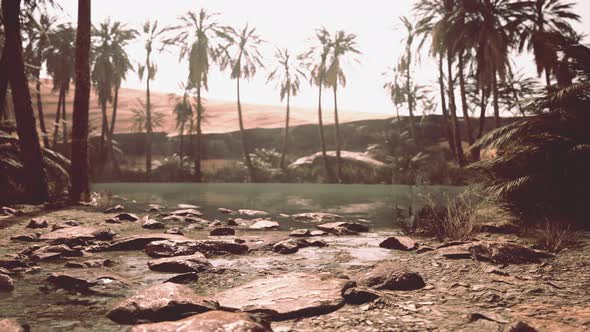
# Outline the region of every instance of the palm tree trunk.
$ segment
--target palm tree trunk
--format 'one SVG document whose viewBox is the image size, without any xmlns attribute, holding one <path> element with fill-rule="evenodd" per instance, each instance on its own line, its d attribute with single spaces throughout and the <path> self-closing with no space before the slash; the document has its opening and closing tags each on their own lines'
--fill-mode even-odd
<svg viewBox="0 0 590 332">
<path fill-rule="evenodd" d="M 442 111 L 444 124 L 446 132 L 447 140 L 451 151 L 452 157 L 456 159 L 456 148 L 454 143 L 452 130 L 449 119 L 449 113 L 447 108 L 445 87 L 444 82 L 443 56 L 440 53 L 438 62 L 439 72 L 439 82 L 441 101 Z"/>
<path fill-rule="evenodd" d="M 197 121 L 196 126 L 197 136 L 196 134 L 197 141 L 196 146 L 197 144 L 195 159 L 194 164 L 195 162 L 195 182 L 202 182 L 201 160 L 202 152 L 202 131 L 201 127 L 202 119 L 202 114 L 203 110 L 201 96 L 201 86 L 202 85 L 198 84 L 197 89 Z"/>
<path fill-rule="evenodd" d="M 249 154 L 243 121 L 243 117 L 242 112 L 240 94 L 240 80 L 241 79 L 237 78 L 237 101 L 239 120 L 239 125 L 241 136 L 242 150 L 246 166 L 249 174 L 250 182 L 256 182 L 256 176 L 254 167 L 251 161 L 250 154 Z"/>
<path fill-rule="evenodd" d="M 60 87 L 58 100 L 56 114 L 54 126 L 53 137 L 53 150 L 56 150 L 57 148 L 59 129 L 60 122 L 61 116 L 61 111 L 62 107 L 61 105 L 64 100 L 65 91 L 64 91 L 63 87 L 64 86 Z"/>
<path fill-rule="evenodd" d="M 9 80 L 8 75 L 0 75 L 0 120 L 7 118 L 6 107 L 7 100 L 8 80 Z M 3 48 L 2 56 L 0 60 L 0 72 L 4 73 L 8 72 L 8 61 L 7 63 L 8 58 L 7 51 L 6 47 Z"/>
<path fill-rule="evenodd" d="M 48 189 L 40 146 L 28 83 L 27 81 L 20 34 L 20 0 L 2 1 L 2 14 L 4 19 L 5 35 L 5 51 L 7 52 L 8 74 L 12 91 L 13 102 L 16 110 L 15 115 L 19 140 L 20 156 L 26 176 L 24 182 L 28 201 L 32 203 L 42 203 L 48 199 Z"/>
<path fill-rule="evenodd" d="M 38 114 L 41 132 L 42 132 L 44 147 L 46 148 L 50 148 L 49 140 L 46 129 L 42 101 L 41 90 L 40 71 L 38 70 L 36 74 L 36 94 Z"/>
<path fill-rule="evenodd" d="M 499 93 L 498 89 L 497 78 L 496 72 L 494 67 L 493 74 L 493 78 L 492 82 L 493 88 L 493 104 L 494 110 L 495 124 L 496 128 L 502 127 L 501 126 L 501 121 L 499 109 L 499 102 L 498 98 Z"/>
<path fill-rule="evenodd" d="M 62 110 L 61 114 L 62 118 L 62 136 L 63 146 L 65 153 L 66 157 L 67 156 L 69 155 L 68 142 L 68 137 L 67 116 L 66 112 L 67 100 L 67 89 L 64 88 L 64 96 L 62 102 Z"/>
<path fill-rule="evenodd" d="M 453 62 L 451 57 L 448 53 L 447 58 L 448 89 L 449 101 L 451 115 L 451 119 L 453 131 L 453 136 L 456 149 L 457 159 L 458 164 L 460 167 L 464 166 L 465 162 L 462 144 L 460 128 L 458 121 L 455 101 L 453 76 L 452 63 Z"/>
<path fill-rule="evenodd" d="M 290 110 L 290 97 L 291 93 L 290 88 L 287 92 L 286 118 L 285 121 L 285 130 L 283 142 L 283 147 L 280 162 L 280 167 L 281 169 L 285 169 L 285 160 L 287 152 L 288 147 L 289 135 Z"/>
<path fill-rule="evenodd" d="M 180 161 L 180 166 L 181 170 L 183 168 L 184 150 L 184 122 L 183 122 L 180 127 L 180 149 L 179 153 Z"/>
<path fill-rule="evenodd" d="M 323 78 L 320 78 L 319 85 L 318 83 L 319 89 L 319 94 L 318 115 L 319 129 L 321 145 L 323 162 L 326 177 L 328 182 L 334 182 L 333 179 L 332 171 L 330 167 L 327 155 L 325 138 L 323 125 L 322 104 L 322 94 Z"/>
<path fill-rule="evenodd" d="M 467 96 L 465 84 L 464 64 L 464 60 L 463 51 L 461 51 L 459 55 L 459 69 L 460 89 L 461 95 L 462 107 L 464 122 L 466 126 L 467 136 L 468 141 L 471 146 L 475 142 L 473 132 L 472 125 L 469 113 L 469 106 L 467 100 Z"/>
<path fill-rule="evenodd" d="M 416 141 L 418 140 L 416 136 L 415 122 L 414 117 L 414 103 L 411 88 L 411 83 L 410 64 L 408 63 L 406 70 L 406 88 L 408 107 L 409 114 L 410 120 L 410 129 L 411 137 Z"/>
<path fill-rule="evenodd" d="M 105 162 L 109 158 L 108 154 L 109 152 L 105 147 L 109 139 L 109 134 L 110 132 L 108 127 L 107 104 L 106 100 L 104 100 L 101 104 L 102 121 L 102 125 L 100 145 L 100 155 L 103 162 Z"/>
<path fill-rule="evenodd" d="M 548 67 L 546 67 L 545 70 L 545 76 L 547 88 L 548 89 L 550 88 L 552 84 L 551 83 L 551 78 L 550 71 Z"/>
<path fill-rule="evenodd" d="M 109 134 L 109 138 L 112 145 L 112 139 L 114 135 L 116 119 L 118 104 L 118 97 L 120 86 L 117 85 L 114 90 L 113 109 L 113 113 L 112 113 L 110 129 Z"/>
<path fill-rule="evenodd" d="M 148 52 L 146 60 L 147 79 L 146 80 L 146 175 L 149 180 L 151 175 L 152 165 L 152 129 L 151 112 L 150 79 L 151 75 L 150 60 L 150 52 Z"/>
<path fill-rule="evenodd" d="M 333 87 L 334 105 L 335 133 L 336 148 L 337 170 L 337 174 L 336 178 L 338 183 L 342 183 L 342 171 L 341 148 L 341 139 L 339 122 L 337 96 L 337 84 L 335 83 Z"/>
<path fill-rule="evenodd" d="M 91 32 L 91 0 L 78 0 L 78 17 L 76 45 L 76 57 L 75 66 L 76 71 L 74 104 L 72 134 L 71 163 L 71 169 L 70 174 L 72 187 L 70 191 L 70 199 L 73 201 L 85 200 L 89 198 L 89 174 L 88 151 L 88 131 L 90 88 L 90 54 Z"/>
</svg>

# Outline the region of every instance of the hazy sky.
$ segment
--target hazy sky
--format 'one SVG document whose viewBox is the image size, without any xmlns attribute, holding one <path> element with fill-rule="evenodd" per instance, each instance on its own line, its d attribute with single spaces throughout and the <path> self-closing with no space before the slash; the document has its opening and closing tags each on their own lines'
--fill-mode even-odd
<svg viewBox="0 0 590 332">
<path fill-rule="evenodd" d="M 265 63 L 272 61 L 275 47 L 288 48 L 295 53 L 308 49 L 315 29 L 324 26 L 331 31 L 342 29 L 358 35 L 359 48 L 363 53 L 359 58 L 360 62 L 348 65 L 345 69 L 348 76 L 348 86 L 340 91 L 339 106 L 344 109 L 369 112 L 392 113 L 392 107 L 388 97 L 382 88 L 384 81 L 382 73 L 395 62 L 402 49 L 403 30 L 399 23 L 399 16 L 411 15 L 412 0 L 376 0 L 354 1 L 329 0 L 169 0 L 93 0 L 92 5 L 92 20 L 94 25 L 107 18 L 125 22 L 138 29 L 146 19 L 158 19 L 162 25 L 175 25 L 178 16 L 189 10 L 197 11 L 202 7 L 221 14 L 219 18 L 223 23 L 238 28 L 249 22 L 268 43 L 264 49 Z M 168 92 L 177 91 L 179 83 L 186 79 L 188 64 L 178 62 L 177 49 L 172 48 L 169 53 L 157 54 L 153 57 L 159 68 L 158 74 L 152 84 L 153 89 Z M 256 78 L 242 86 L 242 98 L 245 102 L 261 104 L 280 104 L 279 96 L 273 85 L 266 84 L 266 73 L 262 69 Z M 235 82 L 229 79 L 229 72 L 220 73 L 217 68 L 212 68 L 209 90 L 205 95 L 208 99 L 235 100 Z M 305 83 L 300 95 L 291 100 L 295 106 L 316 107 L 317 91 Z M 416 74 L 418 84 L 431 84 L 436 78 L 436 70 L 425 56 Z M 577 10 L 585 23 L 577 25 L 582 32 L 590 33 L 590 0 L 580 0 Z M 61 0 L 60 4 L 66 13 L 64 20 L 76 21 L 77 0 Z M 145 55 L 142 44 L 137 42 L 128 48 L 133 61 L 141 61 Z M 125 85 L 132 88 L 143 88 L 135 73 L 131 73 Z M 531 67 L 531 57 L 517 59 L 519 65 Z M 327 107 L 331 107 L 333 98 L 328 94 L 325 100 Z"/>
</svg>

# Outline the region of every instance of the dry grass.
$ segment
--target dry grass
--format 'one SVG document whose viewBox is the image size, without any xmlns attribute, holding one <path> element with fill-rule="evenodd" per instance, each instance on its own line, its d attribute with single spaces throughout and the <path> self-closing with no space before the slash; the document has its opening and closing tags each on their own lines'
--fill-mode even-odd
<svg viewBox="0 0 590 332">
<path fill-rule="evenodd" d="M 536 234 L 536 246 L 540 248 L 548 251 L 557 253 L 569 247 L 573 246 L 577 243 L 576 234 L 571 228 L 571 226 L 556 222 L 547 219 L 544 225 L 540 228 Z"/>
</svg>

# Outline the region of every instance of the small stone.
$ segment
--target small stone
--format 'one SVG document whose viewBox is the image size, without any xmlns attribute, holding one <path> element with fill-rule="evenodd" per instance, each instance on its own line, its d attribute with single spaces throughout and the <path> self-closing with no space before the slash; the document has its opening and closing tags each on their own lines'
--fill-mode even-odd
<svg viewBox="0 0 590 332">
<path fill-rule="evenodd" d="M 14 241 L 29 242 L 37 242 L 40 240 L 39 237 L 40 236 L 39 233 L 30 233 L 28 234 L 22 234 L 11 237 L 10 239 Z"/>
<path fill-rule="evenodd" d="M 241 215 L 245 215 L 251 217 L 260 216 L 264 216 L 269 215 L 269 213 L 265 211 L 256 210 L 242 209 L 241 209 L 237 212 Z"/>
<path fill-rule="evenodd" d="M 307 237 L 311 236 L 311 233 L 309 229 L 297 229 L 290 232 L 289 236 L 294 237 Z"/>
<path fill-rule="evenodd" d="M 238 224 L 234 219 L 230 218 L 228 220 L 227 218 L 226 224 L 229 226 L 238 226 Z"/>
<path fill-rule="evenodd" d="M 229 214 L 235 214 L 236 212 L 230 209 L 224 208 L 218 208 L 218 210 L 220 213 Z"/>
<path fill-rule="evenodd" d="M 379 247 L 388 249 L 406 251 L 410 251 L 415 250 L 418 246 L 417 242 L 412 239 L 408 237 L 400 236 L 393 236 L 395 237 L 390 237 L 380 243 Z"/>
<path fill-rule="evenodd" d="M 23 332 L 28 331 L 30 330 L 29 326 L 25 325 L 26 326 L 21 326 L 16 320 L 12 319 L 0 319 L 0 331 L 5 332 Z"/>
<path fill-rule="evenodd" d="M 195 205 L 187 204 L 185 204 L 182 203 L 177 205 L 177 207 L 180 209 L 199 209 L 200 207 Z"/>
<path fill-rule="evenodd" d="M 363 287 L 353 287 L 347 289 L 343 292 L 343 296 L 347 303 L 354 304 L 358 305 L 374 301 L 381 296 L 378 292 L 372 289 Z"/>
<path fill-rule="evenodd" d="M 175 227 L 173 228 L 171 228 L 165 231 L 166 234 L 185 235 L 184 234 L 179 228 Z"/>
<path fill-rule="evenodd" d="M 337 235 L 355 235 L 361 232 L 368 232 L 369 228 L 364 225 L 356 223 L 344 222 L 334 222 L 332 223 L 328 223 L 317 226 L 318 229 L 323 231 Z"/>
<path fill-rule="evenodd" d="M 273 245 L 272 250 L 273 252 L 281 254 L 292 254 L 297 252 L 299 248 L 299 244 L 296 240 L 292 239 L 287 239 L 289 240 L 284 240 L 277 243 Z"/>
<path fill-rule="evenodd" d="M 203 213 L 195 209 L 191 209 L 183 209 L 174 211 L 169 214 L 176 216 L 189 217 L 199 217 L 203 216 Z"/>
<path fill-rule="evenodd" d="M 116 205 L 116 206 L 108 208 L 103 212 L 105 213 L 116 213 L 123 212 L 125 208 L 121 205 Z"/>
<path fill-rule="evenodd" d="M 505 332 L 537 332 L 539 331 L 525 322 L 521 321 L 518 321 L 511 324 L 504 329 Z"/>
<path fill-rule="evenodd" d="M 46 219 L 34 218 L 33 218 L 26 227 L 29 228 L 33 229 L 46 228 L 48 227 L 48 222 Z"/>
<path fill-rule="evenodd" d="M 434 248 L 426 246 L 420 246 L 416 251 L 417 254 L 420 254 L 433 251 L 435 250 Z"/>
<path fill-rule="evenodd" d="M 165 272 L 183 273 L 190 272 L 200 272 L 212 269 L 212 266 L 207 260 L 204 255 L 200 253 L 197 253 L 189 256 L 178 256 L 166 258 L 162 258 L 148 261 L 148 265 L 149 269 L 154 271 Z"/>
<path fill-rule="evenodd" d="M 139 220 L 139 218 L 137 215 L 130 213 L 121 213 L 117 215 L 114 217 L 122 221 L 125 221 L 134 222 Z"/>
<path fill-rule="evenodd" d="M 9 276 L 5 274 L 0 274 L 0 291 L 12 291 L 14 288 L 14 283 L 13 279 Z"/>
<path fill-rule="evenodd" d="M 400 290 L 413 290 L 420 289 L 426 286 L 422 276 L 416 272 L 404 268 L 393 262 L 386 262 L 379 264 L 365 273 L 360 275 L 357 281 L 359 285 L 369 287 L 375 289 Z"/>
<path fill-rule="evenodd" d="M 106 220 L 105 218 L 105 223 L 112 224 L 119 224 L 123 223 L 117 218 L 107 218 Z"/>
<path fill-rule="evenodd" d="M 253 224 L 254 225 L 249 226 L 249 229 L 256 230 L 275 230 L 279 228 L 280 226 L 278 222 L 267 220 L 260 220 Z"/>
<path fill-rule="evenodd" d="M 330 234 L 326 232 L 321 230 L 314 230 L 310 232 L 310 236 L 315 237 L 322 236 L 326 236 Z"/>
<path fill-rule="evenodd" d="M 0 215 L 7 216 L 20 216 L 24 215 L 24 212 L 21 210 L 15 209 L 8 207 L 5 206 L 0 208 Z"/>
<path fill-rule="evenodd" d="M 331 222 L 344 221 L 344 218 L 338 215 L 327 213 L 301 213 L 303 214 L 298 214 L 292 215 L 293 219 L 298 221 L 321 222 Z"/>
<path fill-rule="evenodd" d="M 317 239 L 315 240 L 306 240 L 308 246 L 313 247 L 317 247 L 321 248 L 329 246 L 327 245 L 329 244 L 322 240 L 317 240 Z"/>
<path fill-rule="evenodd" d="M 235 231 L 233 228 L 225 227 L 218 227 L 220 228 L 216 228 L 210 231 L 210 236 L 230 236 L 235 235 Z"/>
<path fill-rule="evenodd" d="M 179 284 L 189 284 L 198 281 L 198 274 L 194 272 L 188 272 L 190 273 L 186 273 L 180 274 L 166 280 L 165 282 L 169 282 Z"/>
<path fill-rule="evenodd" d="M 144 217 L 142 227 L 142 228 L 147 229 L 161 229 L 165 228 L 165 225 L 161 222 L 151 219 L 149 219 L 149 216 Z"/>
</svg>

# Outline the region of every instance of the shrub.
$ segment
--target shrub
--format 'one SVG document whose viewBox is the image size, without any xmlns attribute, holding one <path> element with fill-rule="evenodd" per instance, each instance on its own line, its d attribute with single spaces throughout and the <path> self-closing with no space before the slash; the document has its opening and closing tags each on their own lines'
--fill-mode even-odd
<svg viewBox="0 0 590 332">
<path fill-rule="evenodd" d="M 538 248 L 552 252 L 559 252 L 566 248 L 576 244 L 576 233 L 571 229 L 571 225 L 567 225 L 547 219 L 546 220 L 545 224 L 540 228 L 536 234 L 536 245 Z"/>
</svg>

